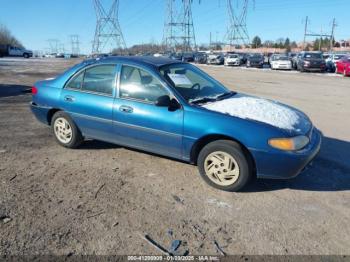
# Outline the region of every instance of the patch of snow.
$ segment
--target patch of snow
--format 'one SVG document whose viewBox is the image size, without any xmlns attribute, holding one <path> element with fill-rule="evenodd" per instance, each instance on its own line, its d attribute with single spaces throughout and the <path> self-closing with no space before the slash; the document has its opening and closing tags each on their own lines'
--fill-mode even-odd
<svg viewBox="0 0 350 262">
<path fill-rule="evenodd" d="M 207 203 L 212 204 L 214 204 L 218 206 L 218 207 L 229 208 L 231 207 L 231 205 L 223 201 L 218 200 L 213 198 L 210 199 L 209 200 L 208 198 Z"/>
<path fill-rule="evenodd" d="M 269 100 L 245 95 L 237 94 L 231 98 L 202 105 L 204 107 L 210 110 L 219 112 L 227 114 L 244 119 L 249 119 L 258 121 L 266 123 L 271 125 L 277 127 L 288 130 L 292 130 L 296 127 L 300 120 L 299 114 L 293 110 L 276 102 Z"/>
</svg>

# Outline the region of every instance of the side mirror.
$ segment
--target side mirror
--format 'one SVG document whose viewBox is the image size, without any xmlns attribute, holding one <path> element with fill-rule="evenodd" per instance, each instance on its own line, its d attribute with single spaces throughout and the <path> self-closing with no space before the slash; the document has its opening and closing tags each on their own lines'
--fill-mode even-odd
<svg viewBox="0 0 350 262">
<path fill-rule="evenodd" d="M 181 106 L 176 99 L 169 99 L 171 98 L 167 95 L 164 95 L 157 98 L 155 105 L 161 107 L 168 107 L 168 110 L 171 111 L 175 111 L 181 108 Z"/>
<path fill-rule="evenodd" d="M 170 97 L 168 95 L 164 95 L 159 97 L 158 98 L 156 101 L 155 105 L 161 107 L 169 107 L 170 105 L 170 101 L 171 103 Z"/>
</svg>

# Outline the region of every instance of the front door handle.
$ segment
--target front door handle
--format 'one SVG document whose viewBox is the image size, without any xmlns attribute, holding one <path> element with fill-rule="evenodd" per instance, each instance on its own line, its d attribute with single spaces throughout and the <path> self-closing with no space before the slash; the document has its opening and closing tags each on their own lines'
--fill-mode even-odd
<svg viewBox="0 0 350 262">
<path fill-rule="evenodd" d="M 75 98 L 72 96 L 67 95 L 67 96 L 64 97 L 64 100 L 68 102 L 74 102 Z"/>
<path fill-rule="evenodd" d="M 133 112 L 133 108 L 129 106 L 123 105 L 119 107 L 119 109 L 121 112 L 128 113 L 132 113 Z"/>
</svg>

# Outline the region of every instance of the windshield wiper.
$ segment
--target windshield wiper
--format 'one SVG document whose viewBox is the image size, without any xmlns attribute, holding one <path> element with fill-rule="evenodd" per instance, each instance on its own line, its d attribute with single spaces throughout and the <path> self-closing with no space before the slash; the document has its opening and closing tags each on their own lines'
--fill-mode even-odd
<svg viewBox="0 0 350 262">
<path fill-rule="evenodd" d="M 236 94 L 236 92 L 230 91 L 228 92 L 226 92 L 222 94 L 215 97 L 216 100 L 218 100 L 225 99 L 223 98 L 234 96 L 232 95 Z"/>
<path fill-rule="evenodd" d="M 190 101 L 190 103 L 197 104 L 203 103 L 212 102 L 216 101 L 216 98 L 206 97 L 202 97 L 204 98 L 195 99 Z"/>
</svg>

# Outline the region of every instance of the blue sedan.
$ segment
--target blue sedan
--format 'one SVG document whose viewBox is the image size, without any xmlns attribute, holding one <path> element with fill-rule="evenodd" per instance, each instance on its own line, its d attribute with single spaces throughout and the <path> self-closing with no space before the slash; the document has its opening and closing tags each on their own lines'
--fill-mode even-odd
<svg viewBox="0 0 350 262">
<path fill-rule="evenodd" d="M 150 57 L 109 57 L 98 59 L 87 60 L 71 68 L 55 78 L 37 82 L 32 89 L 31 109 L 37 119 L 51 127 L 55 138 L 60 145 L 69 148 L 76 148 L 86 139 L 95 139 L 145 151 L 188 162 L 197 165 L 201 176 L 208 184 L 222 190 L 237 191 L 241 189 L 253 178 L 291 178 L 300 173 L 319 151 L 321 143 L 321 134 L 303 112 L 281 103 L 231 91 L 214 79 L 193 65 L 169 59 Z"/>
</svg>

